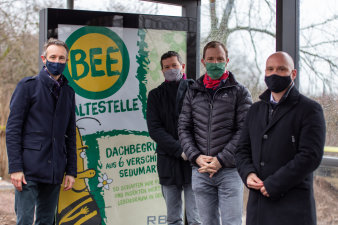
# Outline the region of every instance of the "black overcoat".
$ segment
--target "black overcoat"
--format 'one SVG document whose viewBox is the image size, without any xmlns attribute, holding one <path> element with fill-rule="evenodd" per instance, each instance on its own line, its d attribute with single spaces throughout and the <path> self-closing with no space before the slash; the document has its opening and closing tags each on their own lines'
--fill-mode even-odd
<svg viewBox="0 0 338 225">
<path fill-rule="evenodd" d="M 314 101 L 300 94 L 294 86 L 287 96 L 282 99 L 268 123 L 270 102 L 269 101 L 271 92 L 267 91 L 260 96 L 261 100 L 253 105 L 249 110 L 236 153 L 236 161 L 239 172 L 242 179 L 245 184 L 248 174 L 253 172 L 262 180 L 270 197 L 265 197 L 258 191 L 251 189 L 250 190 L 247 208 L 247 225 L 311 225 L 316 224 L 316 218 L 315 203 L 313 193 L 313 172 L 319 165 L 322 158 L 325 139 L 325 123 L 322 109 L 320 105 Z"/>
<path fill-rule="evenodd" d="M 147 103 L 147 124 L 150 137 L 157 143 L 157 166 L 160 184 L 165 185 L 175 185 L 179 186 L 191 183 L 191 166 L 189 162 L 182 159 L 181 155 L 183 151 L 179 142 L 177 129 L 178 117 L 182 104 L 185 93 L 189 83 L 194 82 L 191 80 L 182 80 L 179 82 L 164 82 L 158 87 L 149 92 Z"/>
</svg>

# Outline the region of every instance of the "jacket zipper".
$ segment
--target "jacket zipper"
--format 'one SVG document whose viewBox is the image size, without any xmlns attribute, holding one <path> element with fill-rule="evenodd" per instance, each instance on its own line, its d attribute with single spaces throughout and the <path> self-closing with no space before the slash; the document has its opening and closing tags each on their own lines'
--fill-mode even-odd
<svg viewBox="0 0 338 225">
<path fill-rule="evenodd" d="M 211 123 L 212 115 L 213 105 L 214 97 L 217 93 L 219 90 L 229 88 L 237 85 L 232 84 L 234 85 L 230 85 L 228 86 L 222 87 L 216 90 L 213 96 L 212 97 L 208 91 L 206 91 L 209 96 L 211 96 L 211 102 L 209 102 L 209 116 L 208 127 L 207 144 L 207 155 L 210 156 L 210 139 Z"/>
<path fill-rule="evenodd" d="M 208 128 L 207 143 L 207 154 L 209 157 L 210 153 L 210 141 L 211 125 L 212 113 L 213 107 L 213 98 L 212 96 L 212 101 L 210 102 L 209 103 L 209 117 Z"/>
<path fill-rule="evenodd" d="M 210 141 L 211 126 L 212 114 L 213 108 L 214 98 L 219 90 L 229 88 L 227 87 L 232 87 L 232 85 L 230 86 L 224 87 L 217 89 L 213 95 L 212 97 L 211 95 L 211 102 L 209 102 L 209 116 L 208 127 L 207 144 L 207 155 L 210 156 L 210 145 L 211 139 Z M 208 94 L 210 95 L 209 92 Z"/>
</svg>

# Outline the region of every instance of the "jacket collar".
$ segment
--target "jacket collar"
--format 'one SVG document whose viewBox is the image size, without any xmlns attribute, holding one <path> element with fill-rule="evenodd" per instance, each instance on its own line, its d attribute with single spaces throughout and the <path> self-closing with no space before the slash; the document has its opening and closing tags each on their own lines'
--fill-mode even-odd
<svg viewBox="0 0 338 225">
<path fill-rule="evenodd" d="M 272 127 L 285 115 L 297 104 L 299 99 L 300 95 L 299 91 L 293 86 L 291 86 L 288 91 L 284 95 L 281 100 L 278 104 L 278 107 L 276 108 L 275 115 L 273 116 L 271 121 L 269 122 L 267 127 L 265 128 L 264 133 L 265 133 Z M 263 101 L 269 104 L 270 100 L 269 100 L 271 92 L 269 91 L 265 91 L 260 97 Z"/>
<path fill-rule="evenodd" d="M 52 80 L 50 76 L 45 68 L 46 67 L 43 67 L 38 75 L 38 76 L 45 85 L 50 89 L 52 89 L 55 83 L 55 80 Z M 64 85 L 68 84 L 68 80 L 66 79 L 64 75 L 61 74 L 61 75 L 59 79 L 63 79 L 63 85 Z"/>
<path fill-rule="evenodd" d="M 234 76 L 229 70 L 229 75 L 227 79 L 226 80 L 221 82 L 220 87 L 217 88 L 225 88 L 238 85 L 238 83 L 234 77 Z M 192 89 L 196 89 L 202 91 L 207 91 L 207 90 L 204 85 L 203 80 L 205 75 L 202 75 L 191 87 Z"/>
<path fill-rule="evenodd" d="M 288 102 L 293 101 L 297 101 L 300 94 L 298 90 L 296 88 L 293 83 L 292 84 L 285 93 L 282 97 L 278 104 L 283 104 L 283 102 L 288 101 Z M 262 101 L 269 104 L 270 102 L 271 91 L 267 89 L 266 91 L 262 93 L 259 97 Z"/>
</svg>

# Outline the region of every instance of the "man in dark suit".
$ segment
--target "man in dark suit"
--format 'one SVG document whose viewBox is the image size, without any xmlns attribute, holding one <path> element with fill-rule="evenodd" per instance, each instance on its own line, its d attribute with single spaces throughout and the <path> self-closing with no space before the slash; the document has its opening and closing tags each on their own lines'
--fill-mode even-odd
<svg viewBox="0 0 338 225">
<path fill-rule="evenodd" d="M 243 181 L 250 190 L 247 208 L 247 225 L 264 225 L 268 224 L 281 225 L 316 225 L 316 217 L 315 202 L 313 194 L 313 172 L 320 164 L 322 158 L 325 139 L 325 122 L 321 105 L 299 93 L 293 82 L 297 75 L 292 58 L 286 52 L 276 52 L 267 59 L 265 73 L 265 81 L 268 88 L 260 97 L 261 101 L 255 103 L 249 110 L 236 153 L 236 161 L 238 170 Z"/>
<path fill-rule="evenodd" d="M 50 38 L 44 47 L 44 51 L 41 56 L 44 66 L 38 75 L 22 79 L 18 84 L 13 94 L 10 105 L 10 113 L 6 128 L 6 140 L 11 180 L 16 189 L 15 194 L 15 210 L 17 217 L 17 224 L 33 224 L 34 212 L 36 217 L 35 224 L 53 224 L 59 190 L 65 174 L 65 184 L 64 191 L 72 188 L 77 169 L 76 152 L 75 113 L 75 95 L 73 89 L 67 84 L 68 82 L 62 73 L 66 65 L 69 50 L 64 42 Z"/>
</svg>

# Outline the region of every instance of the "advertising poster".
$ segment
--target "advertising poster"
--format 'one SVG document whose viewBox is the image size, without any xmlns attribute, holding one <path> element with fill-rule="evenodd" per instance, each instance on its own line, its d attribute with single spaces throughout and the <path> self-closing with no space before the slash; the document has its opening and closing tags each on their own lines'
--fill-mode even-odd
<svg viewBox="0 0 338 225">
<path fill-rule="evenodd" d="M 166 209 L 157 173 L 157 165 L 156 144 L 149 136 L 146 123 L 146 110 L 147 96 L 150 90 L 161 84 L 164 80 L 161 71 L 160 58 L 163 53 L 170 50 L 178 51 L 186 63 L 187 37 L 187 31 L 181 31 L 116 27 L 69 25 L 58 24 L 58 38 L 66 42 L 69 48 L 69 60 L 64 73 L 76 93 L 77 145 L 78 173 L 75 184 L 72 190 L 65 192 L 61 190 L 58 205 L 56 220 L 58 224 L 96 224 L 121 225 L 166 224 Z"/>
</svg>

